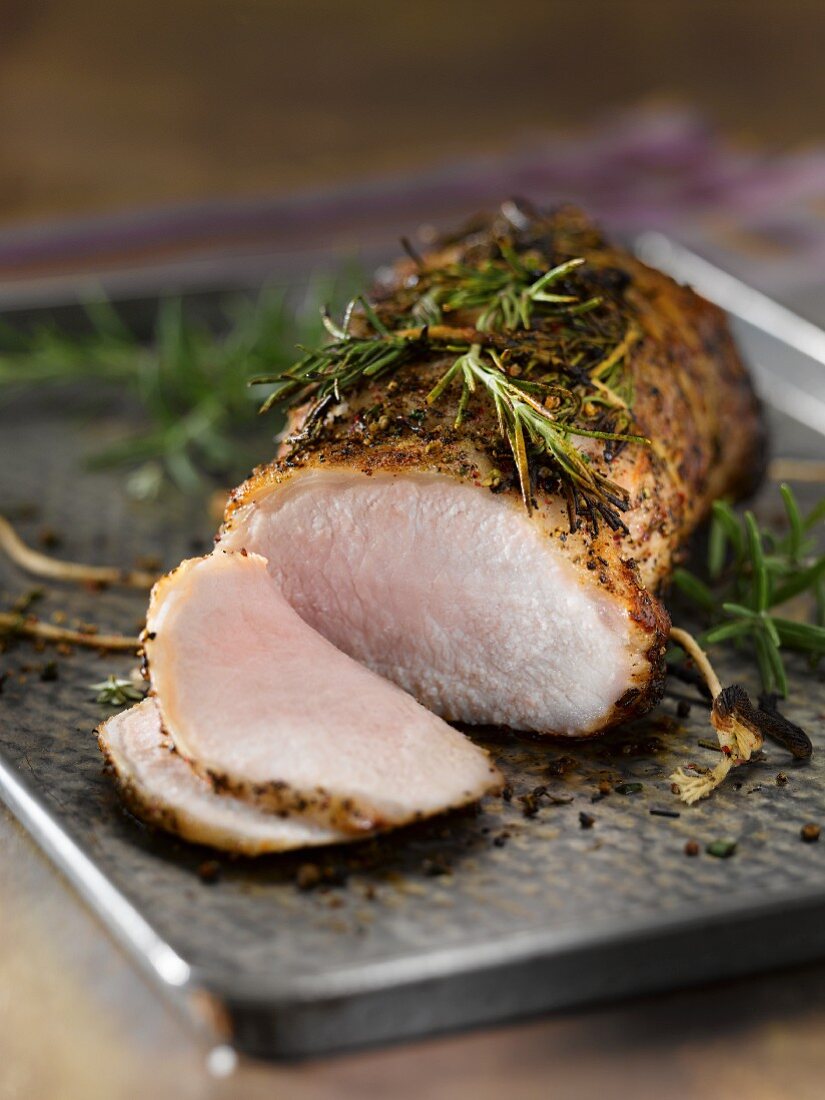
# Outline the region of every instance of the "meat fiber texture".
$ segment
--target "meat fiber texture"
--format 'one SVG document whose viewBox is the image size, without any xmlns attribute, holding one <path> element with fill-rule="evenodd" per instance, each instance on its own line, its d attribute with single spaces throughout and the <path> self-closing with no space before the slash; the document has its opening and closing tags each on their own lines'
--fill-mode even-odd
<svg viewBox="0 0 825 1100">
<path fill-rule="evenodd" d="M 741 492 L 757 479 L 762 463 L 762 431 L 758 404 L 721 312 L 688 289 L 615 248 L 580 214 L 565 210 L 525 227 L 521 243 L 542 251 L 549 265 L 571 256 L 582 256 L 639 335 L 627 359 L 633 397 L 633 429 L 652 441 L 609 450 L 601 440 L 577 440 L 596 467 L 629 492 L 624 531 L 584 522 L 571 531 L 566 497 L 552 481 L 535 481 L 528 514 L 490 402 L 473 398 L 461 427 L 455 428 L 457 387 L 431 406 L 425 399 L 445 370 L 445 361 L 425 357 L 348 395 L 303 434 L 299 418 L 278 460 L 257 470 L 229 501 L 219 546 L 265 557 L 272 579 L 304 621 L 353 658 L 400 685 L 429 709 L 449 720 L 576 737 L 590 736 L 649 710 L 662 695 L 669 617 L 658 597 L 687 539 L 717 497 Z M 427 266 L 487 256 L 502 228 L 494 222 L 477 226 L 423 261 Z M 378 306 L 402 300 L 417 268 L 411 260 L 398 265 L 376 290 Z"/>
</svg>

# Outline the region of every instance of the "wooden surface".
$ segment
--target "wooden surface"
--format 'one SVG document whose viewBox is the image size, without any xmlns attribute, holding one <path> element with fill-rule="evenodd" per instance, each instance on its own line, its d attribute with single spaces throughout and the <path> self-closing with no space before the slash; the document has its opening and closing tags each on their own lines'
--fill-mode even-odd
<svg viewBox="0 0 825 1100">
<path fill-rule="evenodd" d="M 413 2 L 308 0 L 5 0 L 0 5 L 0 223 L 224 194 L 259 194 L 409 167 L 470 151 L 501 148 L 541 128 L 577 128 L 599 113 L 645 97 L 676 96 L 694 103 L 726 128 L 749 138 L 781 145 L 823 137 L 825 6 L 818 0 L 584 0 L 417 0 Z"/>
<path fill-rule="evenodd" d="M 818 0 L 772 3 L 755 0 L 693 0 L 691 4 L 632 0 L 533 0 L 348 4 L 299 0 L 185 0 L 123 4 L 107 0 L 6 0 L 0 6 L 0 223 L 224 194 L 260 194 L 426 163 L 465 150 L 500 148 L 541 126 L 577 127 L 599 110 L 661 92 L 687 97 L 744 137 L 776 144 L 822 140 L 824 6 Z M 0 1098 L 235 1097 L 573 1097 L 819 1099 L 825 1078 L 825 966 L 558 1016 L 519 1025 L 301 1066 L 275 1067 L 241 1063 L 232 1079 L 220 1080 L 207 1072 L 207 1050 L 142 981 L 15 824 L 0 811 Z"/>
</svg>

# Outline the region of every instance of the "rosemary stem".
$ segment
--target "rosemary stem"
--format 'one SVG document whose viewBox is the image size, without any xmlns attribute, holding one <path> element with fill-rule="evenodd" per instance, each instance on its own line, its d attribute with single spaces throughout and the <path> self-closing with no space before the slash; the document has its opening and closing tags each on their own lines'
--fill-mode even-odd
<svg viewBox="0 0 825 1100">
<path fill-rule="evenodd" d="M 22 617 L 15 613 L 0 612 L 0 635 L 21 635 L 53 643 L 66 643 L 93 649 L 135 653 L 140 647 L 139 639 L 118 634 L 107 635 L 78 631 Z"/>
<path fill-rule="evenodd" d="M 17 566 L 35 576 L 48 579 L 80 583 L 87 583 L 145 589 L 150 589 L 157 579 L 156 575 L 138 570 L 123 570 L 111 567 L 61 561 L 50 557 L 28 546 L 18 535 L 9 521 L 0 514 L 0 547 Z"/>
<path fill-rule="evenodd" d="M 714 699 L 721 693 L 722 686 L 706 654 L 691 635 L 687 632 L 677 627 L 671 627 L 670 638 L 683 649 L 691 657 L 705 681 Z"/>
</svg>

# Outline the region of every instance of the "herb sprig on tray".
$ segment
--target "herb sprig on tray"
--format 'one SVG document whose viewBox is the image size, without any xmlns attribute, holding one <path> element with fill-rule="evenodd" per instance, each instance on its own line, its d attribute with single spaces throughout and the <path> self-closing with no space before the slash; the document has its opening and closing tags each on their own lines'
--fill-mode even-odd
<svg viewBox="0 0 825 1100">
<path fill-rule="evenodd" d="M 582 277 L 586 259 L 574 256 L 549 266 L 537 250 L 518 251 L 512 241 L 499 239 L 491 256 L 474 264 L 459 262 L 431 266 L 411 251 L 417 270 L 408 282 L 413 285 L 389 303 L 370 303 L 363 295 L 351 301 L 339 325 L 326 312 L 323 319 L 332 341 L 310 349 L 287 370 L 265 373 L 253 381 L 276 386 L 261 410 L 311 401 L 317 410 L 368 382 L 377 382 L 414 360 L 452 360 L 426 398 L 433 405 L 452 388 L 459 387 L 455 426 L 460 426 L 473 399 L 487 400 L 495 410 L 500 433 L 509 446 L 525 505 L 530 511 L 533 496 L 531 470 L 539 460 L 553 469 L 567 497 L 573 528 L 584 511 L 595 526 L 599 516 L 615 529 L 625 528 L 620 514 L 628 508 L 628 493 L 600 470 L 576 440 L 587 438 L 608 441 L 615 450 L 628 443 L 647 444 L 645 437 L 633 431 L 632 394 L 628 361 L 641 332 L 616 304 L 592 292 L 592 283 Z"/>
<path fill-rule="evenodd" d="M 318 339 L 323 331 L 319 317 L 319 304 L 330 297 L 341 299 L 341 285 L 352 286 L 353 274 L 345 270 L 334 278 L 316 279 L 298 304 L 278 289 L 263 290 L 255 300 L 239 298 L 223 303 L 224 323 L 217 329 L 200 321 L 177 298 L 162 301 L 151 338 L 143 340 L 127 327 L 113 307 L 101 299 L 86 306 L 88 323 L 84 332 L 71 332 L 53 322 L 26 330 L 0 325 L 0 402 L 36 388 L 84 384 L 98 403 L 102 395 L 118 401 L 124 393 L 135 400 L 142 413 L 142 423 L 122 440 L 89 456 L 92 467 L 121 467 L 130 471 L 127 487 L 134 496 L 152 496 L 167 481 L 186 492 L 203 490 L 213 477 L 232 480 L 244 476 L 261 455 L 250 439 L 257 399 L 248 389 L 249 376 L 257 371 L 285 369 L 292 363 L 296 344 Z"/>
<path fill-rule="evenodd" d="M 783 484 L 779 487 L 787 519 L 787 533 L 760 525 L 750 510 L 740 518 L 725 501 L 715 501 L 708 536 L 707 572 L 704 578 L 685 569 L 676 569 L 673 579 L 677 588 L 703 616 L 707 625 L 697 639 L 706 648 L 729 643 L 752 653 L 758 667 L 763 692 L 788 696 L 788 680 L 782 653 L 792 651 L 808 654 L 813 663 L 825 655 L 825 554 L 816 554 L 813 532 L 825 519 L 825 499 L 804 516 L 789 485 Z"/>
</svg>

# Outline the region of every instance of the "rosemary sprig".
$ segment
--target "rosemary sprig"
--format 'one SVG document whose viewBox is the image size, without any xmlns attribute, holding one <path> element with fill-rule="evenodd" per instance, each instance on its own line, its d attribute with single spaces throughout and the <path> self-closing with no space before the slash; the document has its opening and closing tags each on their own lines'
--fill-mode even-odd
<svg viewBox="0 0 825 1100">
<path fill-rule="evenodd" d="M 152 496 L 167 481 L 188 492 L 205 488 L 212 476 L 230 480 L 244 475 L 258 457 L 267 435 L 250 439 L 250 417 L 257 403 L 247 389 L 250 375 L 263 369 L 286 369 L 293 360 L 295 343 L 316 341 L 323 330 L 318 319 L 318 304 L 330 296 L 338 298 L 341 284 L 349 284 L 353 275 L 345 271 L 334 279 L 314 280 L 302 303 L 290 302 L 280 290 L 265 290 L 253 301 L 242 299 L 223 304 L 224 322 L 217 330 L 202 323 L 175 298 L 162 302 L 151 338 L 146 342 L 125 326 L 112 306 L 102 301 L 87 305 L 88 324 L 86 333 L 69 332 L 51 323 L 25 331 L 0 325 L 0 402 L 36 388 L 93 383 L 95 401 L 103 397 L 118 412 L 123 392 L 135 399 L 143 414 L 143 424 L 120 442 L 90 456 L 94 467 L 122 467 L 131 471 L 127 486 L 134 496 Z"/>
<path fill-rule="evenodd" d="M 583 265 L 585 261 L 580 257 L 565 261 L 544 272 L 536 272 L 506 241 L 500 241 L 499 247 L 504 263 L 486 260 L 476 268 L 461 262 L 430 270 L 424 269 L 420 281 L 425 287 L 412 309 L 413 316 L 428 323 L 441 320 L 445 313 L 466 310 L 480 311 L 474 326 L 481 332 L 532 328 L 534 310 L 539 309 L 546 313 L 557 311 L 573 316 L 588 312 L 602 303 L 597 295 L 581 301 L 576 294 L 555 294 L 548 289 Z"/>
<path fill-rule="evenodd" d="M 682 568 L 674 572 L 675 587 L 705 616 L 706 628 L 698 641 L 708 647 L 728 643 L 750 651 L 758 666 L 763 692 L 788 696 L 788 681 L 782 654 L 790 650 L 807 654 L 816 663 L 825 653 L 825 555 L 816 554 L 812 532 L 825 518 L 825 501 L 803 516 L 792 491 L 787 484 L 779 486 L 788 524 L 787 534 L 759 525 L 752 512 L 745 512 L 741 519 L 724 500 L 715 502 L 708 537 L 707 575 L 703 578 Z M 797 597 L 807 597 L 808 618 L 797 618 L 775 613 Z"/>
<path fill-rule="evenodd" d="M 643 437 L 590 430 L 551 414 L 538 397 L 547 397 L 548 386 L 509 376 L 498 354 L 490 348 L 485 355 L 480 344 L 473 344 L 447 370 L 428 396 L 428 403 L 434 403 L 455 378 L 461 381 L 462 388 L 455 424 L 460 425 L 471 395 L 479 387 L 486 389 L 494 404 L 501 433 L 510 443 L 525 504 L 530 508 L 530 477 L 528 461 L 528 445 L 535 454 L 542 454 L 557 464 L 568 484 L 585 495 L 612 528 L 624 527 L 615 512 L 627 509 L 627 495 L 624 489 L 599 473 L 569 438 L 570 434 L 599 439 L 644 442 Z"/>
<path fill-rule="evenodd" d="M 452 361 L 428 395 L 428 404 L 435 404 L 454 383 L 460 387 L 455 424 L 460 425 L 475 394 L 485 397 L 495 409 L 501 434 L 509 446 L 526 508 L 531 509 L 533 491 L 530 462 L 547 464 L 565 489 L 572 529 L 583 511 L 596 529 L 600 517 L 614 529 L 624 529 L 621 514 L 628 507 L 628 493 L 597 468 L 575 437 L 604 440 L 612 450 L 629 443 L 649 442 L 632 431 L 632 390 L 627 363 L 640 334 L 637 326 L 618 317 L 615 309 L 600 317 L 602 298 L 570 285 L 570 278 L 586 264 L 583 258 L 570 258 L 541 272 L 536 253 L 519 254 L 509 242 L 498 241 L 498 255 L 477 264 L 455 263 L 428 268 L 418 257 L 414 293 L 400 306 L 372 306 L 363 296 L 351 302 L 339 326 L 326 311 L 323 319 L 332 341 L 312 349 L 286 369 L 261 375 L 252 383 L 275 385 L 261 409 L 313 401 L 313 414 L 368 381 L 376 381 L 416 359 L 452 357 Z M 456 324 L 445 323 L 448 314 L 458 315 Z"/>
</svg>

